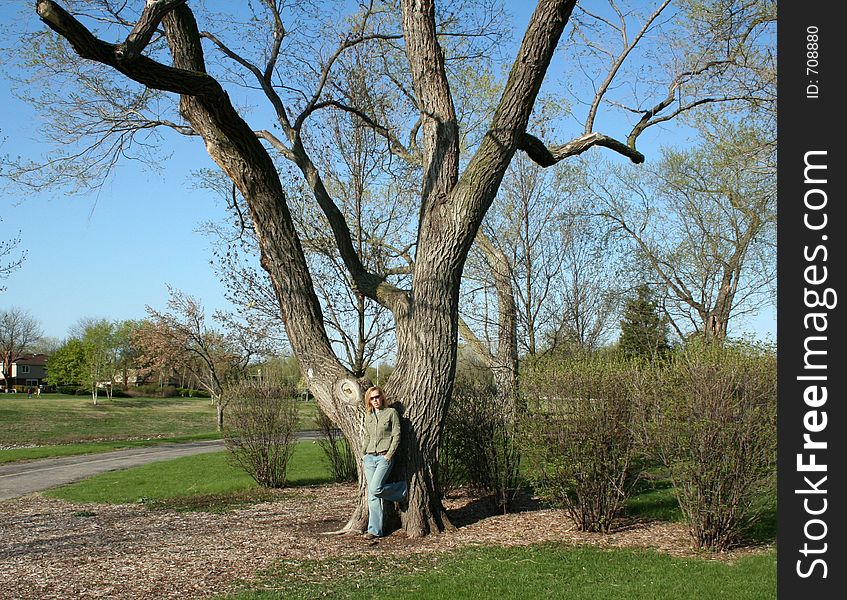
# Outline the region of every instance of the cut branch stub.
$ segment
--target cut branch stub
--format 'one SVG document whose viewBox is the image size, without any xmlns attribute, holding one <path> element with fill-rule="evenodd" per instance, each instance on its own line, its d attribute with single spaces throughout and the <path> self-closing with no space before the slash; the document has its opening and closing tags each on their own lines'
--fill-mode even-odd
<svg viewBox="0 0 847 600">
<path fill-rule="evenodd" d="M 350 377 L 340 377 L 333 383 L 333 392 L 336 400 L 344 404 L 354 407 L 362 406 L 364 392 L 361 385 L 357 380 Z"/>
</svg>

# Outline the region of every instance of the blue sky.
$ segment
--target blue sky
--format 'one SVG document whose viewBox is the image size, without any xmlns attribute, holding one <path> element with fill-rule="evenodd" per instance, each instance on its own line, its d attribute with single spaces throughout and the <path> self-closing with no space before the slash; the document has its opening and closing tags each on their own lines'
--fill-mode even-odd
<svg viewBox="0 0 847 600">
<path fill-rule="evenodd" d="M 223 203 L 209 191 L 193 188 L 190 175 L 194 169 L 214 167 L 200 140 L 187 140 L 173 133 L 167 139 L 178 146 L 171 158 L 165 148 L 160 172 L 150 172 L 137 163 L 123 162 L 107 184 L 94 195 L 66 196 L 56 192 L 19 196 L 0 187 L 0 239 L 12 238 L 20 230 L 21 244 L 28 252 L 24 266 L 3 283 L 7 289 L 0 293 L 0 308 L 23 307 L 41 322 L 45 335 L 62 339 L 80 318 L 132 319 L 145 316 L 145 305 L 164 308 L 169 284 L 201 299 L 209 311 L 228 307 L 223 298 L 223 287 L 210 267 L 212 239 L 197 230 L 205 221 L 219 219 L 224 215 Z M 7 74 L 0 71 L 0 153 L 37 157 L 47 149 L 38 138 L 38 116 L 12 95 Z M 735 330 L 755 332 L 758 337 L 775 339 L 776 319 L 771 310 Z M 27 27 L 42 27 L 31 9 L 18 13 L 21 4 L 0 0 L 0 17 L 4 21 L 12 14 L 23 14 Z M 522 12 L 517 18 L 524 22 L 529 14 Z"/>
<path fill-rule="evenodd" d="M 41 322 L 46 335 L 61 339 L 67 335 L 68 329 L 82 318 L 131 319 L 145 317 L 145 304 L 162 309 L 167 301 L 169 284 L 202 299 L 208 311 L 228 307 L 223 298 L 223 288 L 210 267 L 211 239 L 197 229 L 206 221 L 224 216 L 223 202 L 206 190 L 193 189 L 190 175 L 193 170 L 213 167 L 200 139 L 187 140 L 171 134 L 167 140 L 179 146 L 170 156 L 171 149 L 164 149 L 159 173 L 125 160 L 98 193 L 70 197 L 59 192 L 32 194 L 0 187 L 0 239 L 13 238 L 20 229 L 20 247 L 28 250 L 24 266 L 0 284 L 8 288 L 0 294 L 0 307 L 23 307 Z M 36 157 L 48 150 L 38 136 L 38 116 L 24 103 L 13 96 L 5 71 L 0 77 L 0 153 Z M 0 0 L 0 15 L 11 12 L 5 0 Z M 33 10 L 33 26 L 39 26 Z"/>
</svg>

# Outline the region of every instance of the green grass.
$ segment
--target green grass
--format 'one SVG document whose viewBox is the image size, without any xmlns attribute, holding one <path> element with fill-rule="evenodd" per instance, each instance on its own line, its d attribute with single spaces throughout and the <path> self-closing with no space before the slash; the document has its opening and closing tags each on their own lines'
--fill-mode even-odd
<svg viewBox="0 0 847 600">
<path fill-rule="evenodd" d="M 376 598 L 391 597 L 456 600 L 486 598 L 510 599 L 565 598 L 572 600 L 593 600 L 626 599 L 631 600 L 732 598 L 736 600 L 761 600 L 776 597 L 776 556 L 774 550 L 742 558 L 732 564 L 695 558 L 682 559 L 646 550 L 602 550 L 586 547 L 570 547 L 555 543 L 516 548 L 473 547 L 442 554 L 418 554 L 399 558 L 372 554 L 319 561 L 287 559 L 261 574 L 260 581 L 246 584 L 242 591 L 225 597 L 230 600 L 250 600 L 336 598 Z"/>
<path fill-rule="evenodd" d="M 672 483 L 669 479 L 658 477 L 645 477 L 637 483 L 625 506 L 625 515 L 642 519 L 680 522 L 684 519 L 676 499 Z"/>
<path fill-rule="evenodd" d="M 41 446 L 0 450 L 0 464 L 17 461 L 85 454 L 94 454 L 129 448 L 146 447 L 168 443 L 181 443 L 220 438 L 219 434 L 215 432 L 207 433 L 167 438 L 163 437 L 140 440 L 123 440 Z"/>
<path fill-rule="evenodd" d="M 107 451 L 122 448 L 168 442 L 217 438 L 215 408 L 208 398 L 130 398 L 100 399 L 98 406 L 94 406 L 90 396 L 74 396 L 58 394 L 47 394 L 29 399 L 23 394 L 0 394 L 0 446 L 28 446 L 24 448 L 0 450 L 0 463 L 21 460 Z M 317 409 L 314 403 L 300 403 L 298 430 L 303 431 L 315 429 L 314 420 Z"/>
<path fill-rule="evenodd" d="M 76 503 L 109 503 L 113 504 L 142 502 L 155 507 L 171 507 L 206 510 L 221 510 L 233 505 L 269 500 L 279 491 L 261 489 L 246 472 L 232 463 L 227 452 L 213 452 L 166 461 L 161 461 L 129 469 L 109 472 L 45 492 L 45 495 Z M 287 480 L 289 485 L 305 485 L 331 482 L 331 477 L 320 447 L 315 442 L 297 443 L 290 462 Z"/>
<path fill-rule="evenodd" d="M 90 441 L 139 439 L 161 437 L 175 437 L 208 433 L 215 431 L 215 408 L 207 398 L 129 398 L 101 399 L 95 407 L 90 397 L 48 394 L 30 399 L 21 394 L 2 394 L 0 398 L 0 445 L 54 445 Z"/>
<path fill-rule="evenodd" d="M 404 598 L 460 600 L 493 597 L 502 599 L 565 598 L 576 600 L 618 600 L 689 599 L 725 597 L 741 600 L 776 598 L 776 555 L 773 549 L 729 563 L 701 558 L 676 558 L 650 550 L 605 550 L 550 544 L 513 548 L 478 546 L 440 554 L 415 554 L 401 558 L 377 552 L 320 561 L 289 558 L 260 573 L 257 580 L 242 584 L 241 590 L 225 598 L 229 600 L 252 600 L 332 598 L 370 598 L 400 596 Z M 291 490 L 264 490 L 229 459 L 226 452 L 187 457 L 104 474 L 44 493 L 73 503 L 141 503 L 151 509 L 196 510 L 222 512 L 258 502 L 285 499 Z M 659 476 L 643 481 L 627 506 L 627 515 L 649 519 L 680 520 L 670 484 Z M 290 465 L 288 485 L 331 483 L 331 477 L 319 445 L 304 441 L 296 446 Z M 762 542 L 774 540 L 775 505 L 770 519 L 755 531 Z M 81 507 L 80 516 L 92 516 L 97 513 Z"/>
</svg>

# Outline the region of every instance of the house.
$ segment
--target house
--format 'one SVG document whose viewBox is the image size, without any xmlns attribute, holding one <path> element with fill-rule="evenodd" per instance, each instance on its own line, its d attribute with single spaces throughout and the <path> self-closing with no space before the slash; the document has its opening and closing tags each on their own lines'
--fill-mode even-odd
<svg viewBox="0 0 847 600">
<path fill-rule="evenodd" d="M 9 376 L 4 372 L 0 373 L 3 380 L 2 388 L 7 389 L 15 387 L 19 389 L 36 388 L 42 385 L 46 376 L 46 371 L 45 367 L 47 358 L 47 354 L 35 354 L 27 353 L 20 356 L 11 362 Z"/>
</svg>

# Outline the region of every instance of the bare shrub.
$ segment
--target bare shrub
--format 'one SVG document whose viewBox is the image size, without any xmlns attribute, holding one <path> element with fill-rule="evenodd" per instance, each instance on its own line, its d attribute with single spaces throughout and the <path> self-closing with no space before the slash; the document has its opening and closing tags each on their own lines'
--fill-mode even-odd
<svg viewBox="0 0 847 600">
<path fill-rule="evenodd" d="M 519 471 L 520 455 L 516 440 L 516 426 L 513 407 L 505 405 L 510 401 L 497 395 L 491 386 L 477 382 L 456 382 L 439 450 L 438 476 L 442 495 L 466 483 L 477 497 L 490 497 L 500 511 L 507 512 L 519 488 L 520 476 Z"/>
<path fill-rule="evenodd" d="M 270 377 L 245 379 L 228 386 L 225 393 L 229 400 L 228 408 L 230 415 L 224 434 L 225 443 L 235 463 L 242 467 L 260 486 L 272 488 L 284 487 L 289 460 L 294 446 L 298 411 L 294 397 L 296 393 L 292 387 L 276 382 Z"/>
<path fill-rule="evenodd" d="M 352 482 L 357 480 L 357 465 L 350 444 L 342 433 L 319 407 L 315 420 L 315 425 L 321 436 L 318 442 L 328 461 L 333 480 L 337 482 Z"/>
<path fill-rule="evenodd" d="M 611 530 L 640 474 L 643 463 L 631 425 L 635 409 L 634 398 L 630 391 L 631 365 L 608 357 L 579 355 L 565 359 L 542 361 L 525 372 L 523 391 L 527 399 L 527 409 L 521 426 L 523 454 L 527 465 L 526 474 L 539 497 L 556 506 L 565 508 L 581 531 L 607 532 Z"/>
<path fill-rule="evenodd" d="M 687 521 L 695 546 L 703 549 L 722 550 L 738 542 L 744 530 L 759 517 L 757 498 L 774 483 L 776 464 L 776 358 L 773 352 L 751 345 L 695 342 L 674 355 L 668 365 L 656 367 L 652 375 L 641 380 L 651 407 L 646 430 L 663 463 L 670 470 L 680 507 Z"/>
</svg>

